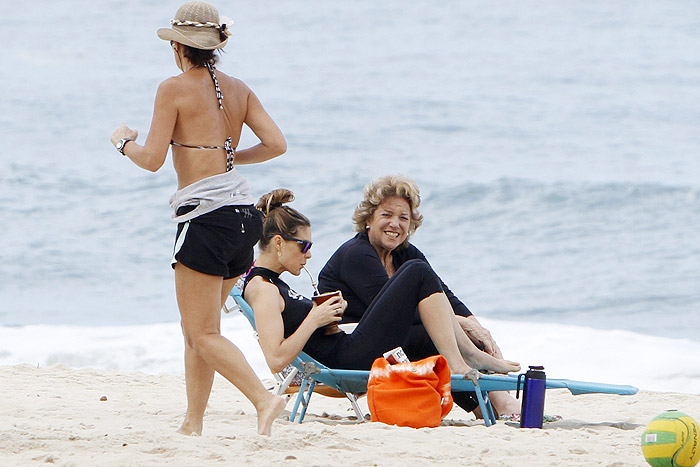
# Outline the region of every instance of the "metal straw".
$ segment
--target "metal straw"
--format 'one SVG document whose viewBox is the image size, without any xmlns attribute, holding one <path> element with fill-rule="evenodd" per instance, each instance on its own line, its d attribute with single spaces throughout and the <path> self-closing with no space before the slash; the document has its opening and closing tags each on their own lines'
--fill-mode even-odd
<svg viewBox="0 0 700 467">
<path fill-rule="evenodd" d="M 312 275 L 306 267 L 307 266 L 302 266 L 304 270 L 308 275 L 310 279 L 315 292 L 315 295 L 320 295 L 320 293 L 317 287 L 317 283 Z"/>
</svg>

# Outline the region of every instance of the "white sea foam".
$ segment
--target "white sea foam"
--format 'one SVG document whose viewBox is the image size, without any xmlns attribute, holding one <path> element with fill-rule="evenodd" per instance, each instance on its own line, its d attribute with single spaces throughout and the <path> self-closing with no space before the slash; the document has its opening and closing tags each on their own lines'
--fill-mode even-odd
<svg viewBox="0 0 700 467">
<path fill-rule="evenodd" d="M 700 393 L 700 373 L 697 369 L 697 357 L 700 353 L 700 343 L 688 340 L 654 337 L 621 330 L 602 330 L 555 324 L 538 324 L 482 319 L 482 323 L 496 336 L 506 358 L 520 361 L 525 369 L 529 365 L 544 365 L 548 377 L 617 384 L 630 384 L 642 389 L 673 392 Z M 128 371 L 139 371 L 151 374 L 168 373 L 183 374 L 183 343 L 178 322 L 131 326 L 87 327 L 34 325 L 18 327 L 0 327 L 0 365 L 27 364 L 42 366 L 61 363 L 74 367 L 87 367 Z M 261 378 L 271 377 L 251 328 L 242 316 L 236 313 L 222 318 L 222 333 L 242 350 L 252 367 Z"/>
<path fill-rule="evenodd" d="M 0 327 L 0 365 L 10 365 L 24 363 L 43 367 L 58 363 L 78 368 L 85 367 L 126 371 L 138 371 L 151 374 L 184 372 L 184 345 L 179 322 L 125 326 L 109 326 L 87 327 L 60 325 L 31 325 L 15 327 Z M 233 315 L 222 318 L 222 334 L 235 343 L 243 350 L 249 362 L 260 376 L 269 377 L 264 358 L 256 342 L 251 328 L 242 316 Z"/>
<path fill-rule="evenodd" d="M 548 377 L 618 384 L 630 384 L 642 389 L 658 391 L 700 393 L 700 367 L 697 362 L 697 357 L 700 353 L 700 343 L 687 339 L 676 339 L 646 335 L 624 330 L 602 330 L 578 326 L 504 321 L 480 318 L 481 322 L 490 330 L 497 340 L 505 358 L 519 361 L 525 370 L 529 365 L 543 365 Z"/>
</svg>

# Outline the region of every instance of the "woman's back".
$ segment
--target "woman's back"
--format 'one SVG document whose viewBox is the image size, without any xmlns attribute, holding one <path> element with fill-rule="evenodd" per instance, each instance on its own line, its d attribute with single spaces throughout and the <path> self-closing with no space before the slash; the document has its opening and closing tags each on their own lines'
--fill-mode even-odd
<svg viewBox="0 0 700 467">
<path fill-rule="evenodd" d="M 222 97 L 221 104 L 224 109 L 220 109 L 214 82 L 207 68 L 197 67 L 162 83 L 170 88 L 168 94 L 173 97 L 177 113 L 172 140 L 184 146 L 173 145 L 173 164 L 178 176 L 178 184 L 181 188 L 204 178 L 226 172 L 226 153 L 223 148 L 226 138 L 230 136 L 233 149 L 238 144 L 247 112 L 247 103 L 250 92 L 249 88 L 241 81 L 218 71 L 215 73 Z M 209 149 L 191 148 L 186 146 L 200 146 L 217 147 L 221 149 Z"/>
</svg>

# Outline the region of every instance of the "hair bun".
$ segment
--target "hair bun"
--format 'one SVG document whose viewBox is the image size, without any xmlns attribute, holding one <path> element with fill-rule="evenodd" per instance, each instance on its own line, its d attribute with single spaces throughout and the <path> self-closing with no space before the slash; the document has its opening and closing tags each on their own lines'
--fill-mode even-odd
<svg viewBox="0 0 700 467">
<path fill-rule="evenodd" d="M 261 211 L 264 215 L 266 217 L 274 210 L 281 207 L 285 204 L 295 200 L 294 194 L 290 190 L 283 188 L 278 188 L 262 196 L 257 203 L 256 208 Z"/>
</svg>

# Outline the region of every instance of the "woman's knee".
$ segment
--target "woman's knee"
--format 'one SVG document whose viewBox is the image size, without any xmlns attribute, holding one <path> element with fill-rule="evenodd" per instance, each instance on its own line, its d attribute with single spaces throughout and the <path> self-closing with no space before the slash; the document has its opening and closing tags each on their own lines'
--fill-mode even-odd
<svg viewBox="0 0 700 467">
<path fill-rule="evenodd" d="M 431 266 L 426 262 L 419 259 L 412 259 L 405 262 L 399 269 L 396 274 L 404 274 L 435 275 L 435 273 Z"/>
<path fill-rule="evenodd" d="M 183 334 L 186 347 L 199 353 L 200 351 L 205 350 L 207 346 L 213 338 L 220 336 L 220 332 L 214 329 L 210 330 L 197 329 L 189 330 L 184 326 L 182 326 Z"/>
<path fill-rule="evenodd" d="M 419 259 L 412 259 L 403 264 L 397 272 L 395 276 L 399 276 L 403 280 L 412 282 L 419 286 L 421 290 L 421 299 L 425 298 L 433 293 L 443 292 L 439 277 L 428 263 Z"/>
<path fill-rule="evenodd" d="M 437 275 L 433 269 L 428 263 L 419 259 L 411 259 L 402 264 L 401 266 L 396 272 L 395 276 L 402 277 L 408 280 L 411 280 L 411 278 L 420 280 L 426 278 L 432 279 L 437 278 Z"/>
</svg>

